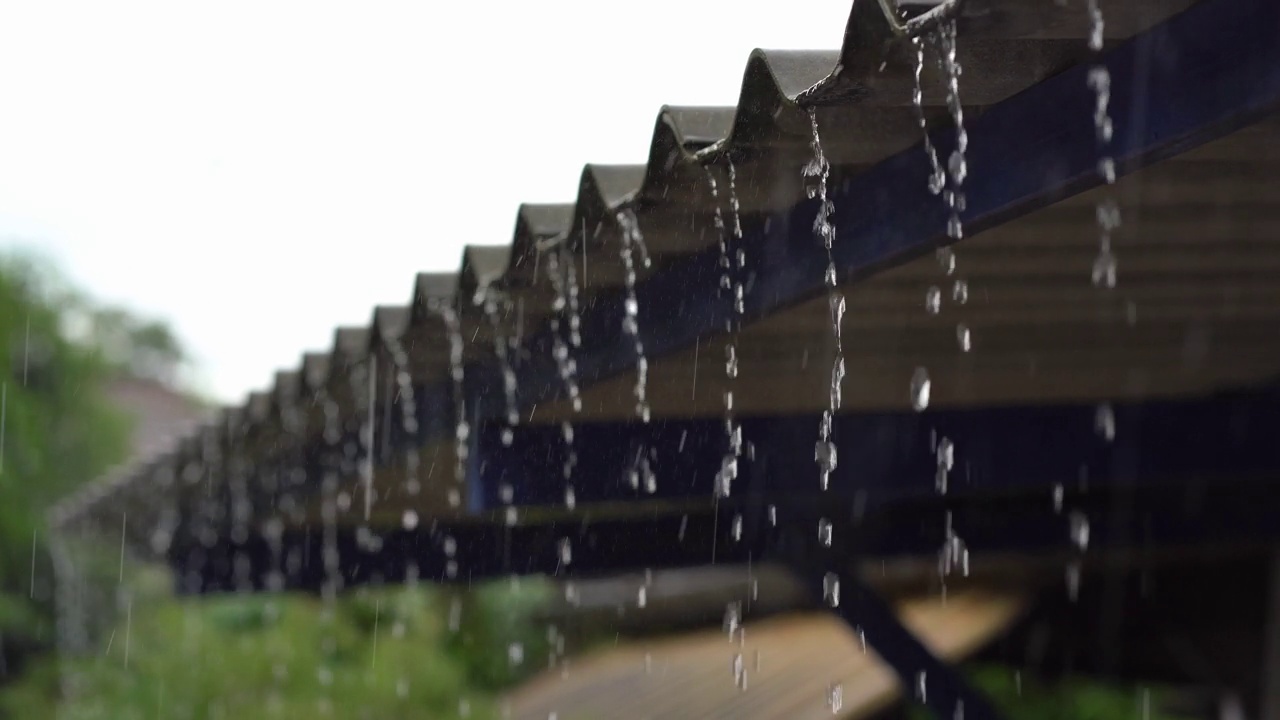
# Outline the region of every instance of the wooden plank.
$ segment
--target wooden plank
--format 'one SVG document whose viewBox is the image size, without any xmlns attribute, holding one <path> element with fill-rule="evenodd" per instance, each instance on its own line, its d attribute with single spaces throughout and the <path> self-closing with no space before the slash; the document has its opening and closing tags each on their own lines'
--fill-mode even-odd
<svg viewBox="0 0 1280 720">
<path fill-rule="evenodd" d="M 607 717 L 616 718 L 830 718 L 833 712 L 826 703 L 828 686 L 841 685 L 845 718 L 866 717 L 894 700 L 900 691 L 891 671 L 865 650 L 856 636 L 841 621 L 826 615 L 802 615 L 749 623 L 742 642 L 715 631 L 687 637 L 634 642 L 623 647 L 571 659 L 566 674 L 555 668 L 533 679 L 504 698 L 513 718 L 546 719 L 552 712 L 562 719 Z M 953 661 L 963 658 L 1008 626 L 1019 614 L 1024 603 L 1018 596 L 975 591 L 951 594 L 944 605 L 935 597 L 918 597 L 900 604 L 901 620 L 938 655 Z M 747 679 L 745 691 L 736 686 L 732 669 L 736 654 L 741 653 Z"/>
</svg>

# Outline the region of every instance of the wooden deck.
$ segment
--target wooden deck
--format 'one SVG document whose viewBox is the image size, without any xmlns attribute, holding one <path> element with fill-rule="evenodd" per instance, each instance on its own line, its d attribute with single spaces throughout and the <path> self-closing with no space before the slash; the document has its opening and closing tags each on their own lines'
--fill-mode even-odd
<svg viewBox="0 0 1280 720">
<path fill-rule="evenodd" d="M 509 717 L 517 719 L 556 720 L 715 718 L 783 718 L 803 720 L 832 717 L 831 688 L 839 685 L 842 698 L 841 718 L 862 718 L 896 700 L 900 691 L 891 669 L 863 646 L 856 634 L 835 617 L 819 612 L 748 622 L 742 637 L 717 631 L 631 644 L 572 659 L 567 668 L 551 669 L 514 691 L 507 699 Z M 955 660 L 971 654 L 1008 627 L 1024 608 L 1019 596 L 979 591 L 952 593 L 945 603 L 936 595 L 900 603 L 902 621 L 940 657 Z M 740 652 L 745 673 L 745 690 L 735 680 L 734 663 Z"/>
</svg>

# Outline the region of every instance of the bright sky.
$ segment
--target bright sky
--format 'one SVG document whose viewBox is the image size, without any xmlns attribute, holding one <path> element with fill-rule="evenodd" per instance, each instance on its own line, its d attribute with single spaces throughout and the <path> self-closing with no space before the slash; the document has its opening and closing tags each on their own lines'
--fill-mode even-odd
<svg viewBox="0 0 1280 720">
<path fill-rule="evenodd" d="M 375 303 L 407 303 L 416 271 L 457 269 L 462 245 L 509 243 L 519 202 L 569 202 L 584 162 L 643 162 L 660 105 L 735 105 L 747 55 L 753 47 L 837 48 L 850 0 L 651 0 L 641 3 L 553 0 L 537 2 L 321 2 L 125 0 L 76 2 L 11 0 L 0 4 L 0 248 L 25 247 L 44 253 L 93 296 L 168 320 L 196 357 L 202 390 L 228 402 L 269 384 L 275 369 L 296 367 L 303 351 L 328 348 L 336 325 L 367 323 Z"/>
</svg>

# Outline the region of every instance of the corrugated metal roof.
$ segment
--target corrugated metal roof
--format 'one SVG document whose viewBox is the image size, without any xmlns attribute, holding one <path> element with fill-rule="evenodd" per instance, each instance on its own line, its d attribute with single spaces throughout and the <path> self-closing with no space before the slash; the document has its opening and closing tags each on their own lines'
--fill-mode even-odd
<svg viewBox="0 0 1280 720">
<path fill-rule="evenodd" d="M 819 124 L 833 184 L 848 183 L 870 166 L 918 144 L 921 134 L 911 102 L 915 50 L 890 32 L 875 3 L 857 3 L 839 51 L 754 51 L 748 59 L 736 108 L 665 107 L 659 112 L 646 165 L 586 165 L 574 204 L 521 206 L 509 246 L 467 246 L 458 273 L 419 273 L 407 307 L 378 308 L 369 327 L 340 328 L 330 351 L 305 354 L 299 370 L 280 373 L 272 390 L 254 395 L 165 459 L 204 478 L 212 457 L 279 463 L 374 418 L 375 432 L 419 437 L 415 459 L 392 456 L 379 465 L 379 488 L 400 488 L 412 472 L 428 480 L 422 492 L 379 497 L 380 522 L 395 522 L 406 504 L 448 515 L 444 501 L 455 461 L 451 419 L 458 398 L 424 391 L 449 387 L 451 343 L 437 305 L 457 309 L 469 382 L 484 383 L 482 399 L 498 408 L 503 402 L 495 354 L 494 331 L 523 340 L 516 362 L 543 362 L 555 295 L 546 278 L 548 253 L 563 251 L 577 278 L 583 309 L 611 307 L 624 286 L 618 210 L 633 209 L 654 264 L 640 271 L 640 283 L 716 244 L 715 208 L 706 169 L 714 166 L 724 187 L 726 161 L 733 161 L 742 223 L 760 223 L 806 198 L 801 170 L 811 157 L 811 108 Z M 925 288 L 949 281 L 931 257 L 908 262 L 846 287 L 849 309 L 845 322 L 849 410 L 903 407 L 913 368 L 928 365 L 935 378 L 935 402 L 946 406 L 1175 395 L 1255 382 L 1280 370 L 1280 354 L 1265 338 L 1280 305 L 1272 278 L 1280 260 L 1269 240 L 1277 226 L 1272 165 L 1258 162 L 1259 150 L 1274 146 L 1272 121 L 1122 179 L 1113 190 L 1127 219 L 1116 240 L 1121 260 L 1121 285 L 1112 293 L 1100 293 L 1087 282 L 1097 243 L 1091 193 L 1073 198 L 963 242 L 958 275 L 969 284 L 969 304 L 946 303 L 938 316 L 923 312 Z M 959 61 L 965 68 L 962 93 L 968 117 L 1088 58 L 1084 7 L 970 0 L 960 21 Z M 742 373 L 734 389 L 739 414 L 778 414 L 824 409 L 833 349 L 826 298 L 814 298 L 746 326 L 737 341 Z M 722 336 L 653 360 L 649 399 L 658 417 L 713 416 L 723 412 Z M 520 388 L 523 421 L 536 423 L 630 417 L 634 378 L 583 367 L 583 410 L 576 416 L 556 384 Z M 91 488 L 60 506 L 57 519 L 109 518 L 144 496 L 154 505 L 146 467 L 130 482 Z M 1191 0 L 1146 0 L 1107 10 L 1107 39 L 1127 38 L 1192 5 Z M 378 424 L 404 413 L 405 396 L 395 384 L 370 383 L 369 366 L 407 373 L 415 390 L 416 430 Z M 924 113 L 932 127 L 948 124 L 941 70 L 930 61 L 923 68 Z M 348 486 L 359 473 L 354 446 L 329 468 Z M 974 353 L 958 353 L 954 336 L 957 321 L 974 327 Z M 487 290 L 504 300 L 496 323 L 476 300 Z M 284 416 L 301 413 L 301 431 L 281 432 Z M 613 320 L 586 328 L 591 333 L 620 333 Z"/>
</svg>

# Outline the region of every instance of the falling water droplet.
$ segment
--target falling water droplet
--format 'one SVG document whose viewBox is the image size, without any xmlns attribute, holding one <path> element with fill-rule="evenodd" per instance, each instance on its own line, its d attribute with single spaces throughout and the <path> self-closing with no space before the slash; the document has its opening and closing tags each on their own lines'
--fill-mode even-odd
<svg viewBox="0 0 1280 720">
<path fill-rule="evenodd" d="M 642 586 L 637 589 L 637 606 L 639 609 L 643 609 L 647 607 L 647 587 Z"/>
<path fill-rule="evenodd" d="M 827 690 L 827 706 L 832 715 L 840 715 L 843 707 L 843 688 L 841 684 L 836 683 L 829 686 Z"/>
<path fill-rule="evenodd" d="M 1092 271 L 1092 279 L 1094 284 L 1101 288 L 1112 289 L 1116 286 L 1117 278 L 1117 264 L 1116 259 L 1109 247 L 1103 247 L 1099 252 L 1095 260 Z"/>
<path fill-rule="evenodd" d="M 1104 44 L 1105 24 L 1103 14 L 1097 0 L 1090 0 L 1088 7 L 1090 19 L 1090 27 L 1088 43 L 1089 48 L 1095 52 L 1100 52 L 1103 48 Z"/>
<path fill-rule="evenodd" d="M 967 165 L 964 154 L 959 150 L 954 150 L 949 159 L 948 169 L 956 185 L 962 185 L 967 176 Z"/>
<path fill-rule="evenodd" d="M 736 514 L 732 520 L 731 531 L 732 536 L 735 542 L 740 542 L 742 538 L 743 526 L 743 519 L 740 514 Z"/>
<path fill-rule="evenodd" d="M 824 600 L 828 606 L 834 608 L 839 606 L 840 602 L 840 579 L 835 573 L 827 572 L 823 579 L 823 592 Z"/>
<path fill-rule="evenodd" d="M 419 521 L 419 517 L 416 511 L 411 509 L 409 509 L 404 511 L 402 518 L 402 527 L 408 531 L 413 531 L 418 527 Z"/>
<path fill-rule="evenodd" d="M 633 392 L 636 399 L 636 414 L 646 423 L 650 421 L 651 413 L 647 397 L 647 375 L 648 365 L 639 325 L 639 304 L 636 292 L 635 251 L 640 250 L 646 268 L 649 264 L 645 241 L 635 214 L 629 207 L 618 212 L 616 216 L 621 232 L 620 256 L 624 267 L 624 281 L 626 293 L 624 318 L 622 324 L 624 332 L 632 339 L 636 365 L 636 379 Z"/>
<path fill-rule="evenodd" d="M 941 290 L 936 286 L 930 286 L 926 292 L 925 307 L 929 314 L 934 315 L 939 313 L 941 306 Z"/>
<path fill-rule="evenodd" d="M 956 268 L 956 259 L 954 251 L 949 247 L 938 248 L 935 254 L 937 260 L 944 273 L 949 276 L 955 272 Z"/>
<path fill-rule="evenodd" d="M 741 618 L 740 605 L 736 602 L 731 602 L 726 604 L 725 612 L 722 623 L 722 629 L 732 638 L 740 626 Z"/>
<path fill-rule="evenodd" d="M 1115 163 L 1111 157 L 1106 157 L 1099 160 L 1098 165 L 1098 173 L 1107 184 L 1114 184 L 1116 177 Z"/>
<path fill-rule="evenodd" d="M 939 493 L 947 494 L 949 473 L 954 468 L 954 445 L 950 439 L 944 437 L 939 440 L 935 455 L 937 468 L 936 479 L 936 488 Z"/>
<path fill-rule="evenodd" d="M 959 348 L 962 352 L 970 352 L 972 343 L 971 338 L 971 332 L 966 324 L 961 323 L 956 326 L 956 335 Z"/>
<path fill-rule="evenodd" d="M 952 299 L 958 304 L 966 304 L 968 300 L 968 286 L 966 281 L 958 279 L 953 283 L 952 294 Z"/>
<path fill-rule="evenodd" d="M 1082 552 L 1086 551 L 1089 543 L 1090 531 L 1090 526 L 1088 516 L 1081 512 L 1072 512 L 1069 519 L 1071 540 L 1078 550 Z"/>
<path fill-rule="evenodd" d="M 914 74 L 914 85 L 912 95 L 912 102 L 921 134 L 923 138 L 923 144 L 930 167 L 930 171 L 927 184 L 929 191 L 935 195 L 939 195 L 945 186 L 946 176 L 939 162 L 935 148 L 928 132 L 926 116 L 923 107 L 923 89 L 921 81 L 921 77 L 924 65 L 924 45 L 922 37 L 915 37 L 912 41 L 916 51 Z"/>
<path fill-rule="evenodd" d="M 820 488 L 824 490 L 828 488 L 830 475 L 838 466 L 838 456 L 836 444 L 828 439 L 820 439 L 815 445 L 815 460 L 818 464 L 820 469 Z"/>
<path fill-rule="evenodd" d="M 508 644 L 508 661 L 511 666 L 519 666 L 523 664 L 524 660 L 524 647 L 522 643 L 517 642 L 513 642 Z"/>
<path fill-rule="evenodd" d="M 1098 406 L 1095 413 L 1095 428 L 1098 434 L 1104 441 L 1109 442 L 1113 441 L 1116 433 L 1115 420 L 1114 412 L 1110 404 L 1105 403 Z"/>
<path fill-rule="evenodd" d="M 930 402 L 931 388 L 931 383 L 928 372 L 924 367 L 917 367 L 913 374 L 910 385 L 910 390 L 912 406 L 915 411 L 920 412 L 928 408 Z"/>
<path fill-rule="evenodd" d="M 833 526 L 831 521 L 827 518 L 823 518 L 818 521 L 818 535 L 820 543 L 825 547 L 831 547 L 833 538 Z"/>
</svg>

